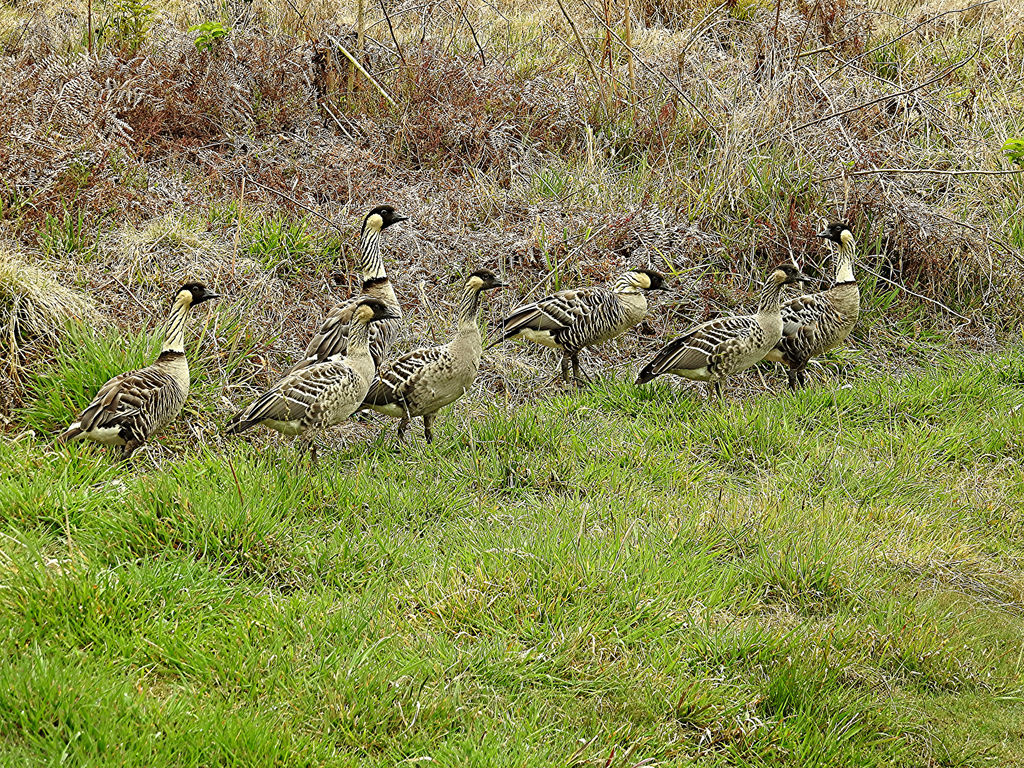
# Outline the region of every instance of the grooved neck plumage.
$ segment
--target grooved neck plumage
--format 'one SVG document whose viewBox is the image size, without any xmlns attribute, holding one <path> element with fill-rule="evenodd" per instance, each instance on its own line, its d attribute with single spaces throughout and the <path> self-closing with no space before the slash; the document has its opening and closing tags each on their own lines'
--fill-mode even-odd
<svg viewBox="0 0 1024 768">
<path fill-rule="evenodd" d="M 354 314 L 349 329 L 347 352 L 348 356 L 369 354 L 369 323 L 358 319 Z"/>
<path fill-rule="evenodd" d="M 174 352 L 184 354 L 184 326 L 192 301 L 191 297 L 183 291 L 175 300 L 168 317 L 165 337 L 161 349 L 161 354 L 167 352 Z"/>
<path fill-rule="evenodd" d="M 478 331 L 478 316 L 481 288 L 467 285 L 464 292 L 460 305 L 458 320 L 458 328 L 460 332 L 469 331 Z"/>
<path fill-rule="evenodd" d="M 639 287 L 633 281 L 628 274 L 623 274 L 616 279 L 611 288 L 612 292 L 616 294 L 637 294 L 641 292 Z"/>
<path fill-rule="evenodd" d="M 854 272 L 854 258 L 856 250 L 855 242 L 852 236 L 848 238 L 844 237 L 838 247 L 839 251 L 836 274 L 836 284 L 853 282 L 856 280 Z"/>
<path fill-rule="evenodd" d="M 764 284 L 762 288 L 758 305 L 758 314 L 763 315 L 770 315 L 779 314 L 781 310 L 781 295 L 783 284 L 783 279 L 778 277 L 774 272 Z"/>
<path fill-rule="evenodd" d="M 387 276 L 381 254 L 380 242 L 381 236 L 380 220 L 380 216 L 371 216 L 364 224 L 360 237 L 359 258 L 359 266 L 364 281 L 379 278 L 386 278 Z"/>
</svg>

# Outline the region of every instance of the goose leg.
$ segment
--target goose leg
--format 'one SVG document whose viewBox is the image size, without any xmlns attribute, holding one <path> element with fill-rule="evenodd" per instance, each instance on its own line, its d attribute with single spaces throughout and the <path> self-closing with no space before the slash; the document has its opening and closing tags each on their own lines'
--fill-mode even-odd
<svg viewBox="0 0 1024 768">
<path fill-rule="evenodd" d="M 800 381 L 800 376 L 799 372 L 793 369 L 787 369 L 787 375 L 789 388 L 794 391 L 798 390 L 801 386 Z"/>
<path fill-rule="evenodd" d="M 569 352 L 564 352 L 561 361 L 561 374 L 565 383 L 570 383 L 570 374 L 569 370 L 570 362 Z"/>
<path fill-rule="evenodd" d="M 714 384 L 715 393 L 720 400 L 724 400 L 724 388 L 722 380 L 716 380 Z"/>
<path fill-rule="evenodd" d="M 433 443 L 433 433 L 432 428 L 435 417 L 435 414 L 424 414 L 422 418 L 424 426 L 424 435 L 427 443 Z"/>
<path fill-rule="evenodd" d="M 579 360 L 579 352 L 572 352 L 571 357 L 574 378 L 577 383 L 590 383 L 592 380 L 590 376 L 583 370 Z"/>
<path fill-rule="evenodd" d="M 136 440 L 127 440 L 122 449 L 122 455 L 121 459 L 126 462 L 129 461 L 132 456 L 142 445 L 142 441 Z"/>
<path fill-rule="evenodd" d="M 399 423 L 397 431 L 397 437 L 399 442 L 404 443 L 406 439 L 406 433 L 410 423 L 410 418 L 407 416 L 403 416 Z"/>
<path fill-rule="evenodd" d="M 805 369 L 801 368 L 797 373 L 798 375 L 798 379 L 800 387 L 802 388 L 806 386 L 806 380 Z"/>
</svg>

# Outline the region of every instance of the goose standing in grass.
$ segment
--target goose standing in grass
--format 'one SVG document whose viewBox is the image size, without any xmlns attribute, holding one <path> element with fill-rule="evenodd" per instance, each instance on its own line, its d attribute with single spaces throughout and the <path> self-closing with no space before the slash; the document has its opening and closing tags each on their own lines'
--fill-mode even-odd
<svg viewBox="0 0 1024 768">
<path fill-rule="evenodd" d="M 57 440 L 62 443 L 81 437 L 103 444 L 122 446 L 124 460 L 128 458 L 153 435 L 179 414 L 188 395 L 190 386 L 190 373 L 184 347 L 184 323 L 192 306 L 220 296 L 199 283 L 188 283 L 177 292 L 168 318 L 165 338 L 158 359 L 150 366 L 115 376 L 103 385 L 92 402 Z"/>
<path fill-rule="evenodd" d="M 637 268 L 624 273 L 608 288 L 604 287 L 564 290 L 517 308 L 503 322 L 502 338 L 492 344 L 487 349 L 509 339 L 525 339 L 562 351 L 561 371 L 564 382 L 569 383 L 569 367 L 571 363 L 575 381 L 580 382 L 579 354 L 584 349 L 615 338 L 643 320 L 649 310 L 645 292 L 664 289 L 664 277 L 653 270 Z"/>
<path fill-rule="evenodd" d="M 368 296 L 381 300 L 390 310 L 392 316 L 389 320 L 374 322 L 370 329 L 370 353 L 377 367 L 401 329 L 402 311 L 383 263 L 380 244 L 381 233 L 385 229 L 408 218 L 397 214 L 392 206 L 384 205 L 373 208 L 364 219 L 359 242 L 359 269 L 363 280 L 360 294 L 332 308 L 308 345 L 301 359 L 289 369 L 288 374 L 312 364 L 322 362 L 333 356 L 343 355 L 347 352 L 348 336 L 353 311 L 360 298 Z"/>
<path fill-rule="evenodd" d="M 781 310 L 783 324 L 782 337 L 778 344 L 767 354 L 765 359 L 786 365 L 789 387 L 794 390 L 805 385 L 805 370 L 810 359 L 821 355 L 842 343 L 850 334 L 858 318 L 860 301 L 859 287 L 854 274 L 855 239 L 849 226 L 842 222 L 831 223 L 817 236 L 837 244 L 839 250 L 837 264 L 835 285 L 827 291 L 797 297 L 783 304 Z"/>
<path fill-rule="evenodd" d="M 465 282 L 455 335 L 447 344 L 412 350 L 381 369 L 366 398 L 366 405 L 376 411 L 400 419 L 397 436 L 403 441 L 411 418 L 423 417 L 425 439 L 428 443 L 433 441 L 432 425 L 438 410 L 463 396 L 476 379 L 482 354 L 482 338 L 478 322 L 480 294 L 485 291 L 502 287 L 503 283 L 490 271 L 483 269 L 473 272 Z"/>
<path fill-rule="evenodd" d="M 642 370 L 635 383 L 643 384 L 662 374 L 670 373 L 690 379 L 713 383 L 720 398 L 723 394 L 722 383 L 727 376 L 747 369 L 762 359 L 780 340 L 782 333 L 782 323 L 780 299 L 783 286 L 808 279 L 792 264 L 783 264 L 771 272 L 763 286 L 756 314 L 717 318 L 694 327 L 664 346 Z"/>
<path fill-rule="evenodd" d="M 228 422 L 225 429 L 227 434 L 238 434 L 259 423 L 287 435 L 304 435 L 314 429 L 325 429 L 341 423 L 359 409 L 376 371 L 376 365 L 370 350 L 370 333 L 373 325 L 394 320 L 395 314 L 382 300 L 372 297 L 360 297 L 353 308 L 347 336 L 347 354 L 334 355 L 322 362 L 312 363 L 286 375 L 276 384 Z M 315 445 L 309 441 L 316 461 Z"/>
</svg>

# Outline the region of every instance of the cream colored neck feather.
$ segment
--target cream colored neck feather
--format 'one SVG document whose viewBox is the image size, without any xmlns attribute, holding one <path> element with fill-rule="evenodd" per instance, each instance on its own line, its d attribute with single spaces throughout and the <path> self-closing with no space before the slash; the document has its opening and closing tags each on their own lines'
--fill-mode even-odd
<svg viewBox="0 0 1024 768">
<path fill-rule="evenodd" d="M 169 315 L 167 322 L 167 328 L 164 341 L 160 353 L 173 352 L 184 354 L 184 324 L 192 303 L 191 298 L 184 292 L 176 298 Z"/>
<path fill-rule="evenodd" d="M 355 319 L 351 324 L 349 332 L 347 347 L 347 352 L 348 356 L 369 354 L 369 324 Z"/>
<path fill-rule="evenodd" d="M 459 332 L 474 331 L 478 331 L 478 316 L 480 292 L 477 287 L 466 287 L 460 306 L 458 328 Z"/>
<path fill-rule="evenodd" d="M 763 286 L 758 306 L 758 314 L 765 314 L 772 315 L 780 312 L 780 306 L 781 294 L 783 283 L 773 275 Z"/>
<path fill-rule="evenodd" d="M 640 289 L 633 281 L 628 274 L 623 274 L 613 283 L 612 288 L 613 293 L 620 294 L 635 294 L 640 293 Z"/>
<path fill-rule="evenodd" d="M 387 275 L 381 255 L 380 243 L 381 229 L 375 226 L 373 222 L 367 222 L 360 239 L 360 268 L 364 281 L 377 278 L 387 277 Z"/>
<path fill-rule="evenodd" d="M 851 282 L 855 281 L 854 269 L 855 241 L 853 237 L 848 231 L 844 231 L 841 236 L 842 242 L 839 247 L 839 255 L 836 276 L 836 283 L 842 283 Z"/>
</svg>

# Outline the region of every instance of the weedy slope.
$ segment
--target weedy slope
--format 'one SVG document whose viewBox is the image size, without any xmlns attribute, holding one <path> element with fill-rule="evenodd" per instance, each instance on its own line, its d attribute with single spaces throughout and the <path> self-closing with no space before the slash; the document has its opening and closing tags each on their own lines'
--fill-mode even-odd
<svg viewBox="0 0 1024 768">
<path fill-rule="evenodd" d="M 211 4 L 118 0 L 56 4 L 40 0 L 0 8 L 0 704 L 0 763 L 136 765 L 582 765 L 885 766 L 1024 765 L 1022 462 L 1024 355 L 1019 344 L 1024 138 L 1024 40 L 1020 4 L 740 0 L 717 5 L 696 0 L 350 3 L 321 0 Z M 314 471 L 287 441 L 265 434 L 225 441 L 222 422 L 292 362 L 329 306 L 355 289 L 350 253 L 363 213 L 385 201 L 412 219 L 384 238 L 384 257 L 409 323 L 401 347 L 441 337 L 450 326 L 460 274 L 487 266 L 512 285 L 484 311 L 488 318 L 550 290 L 604 281 L 633 264 L 668 273 L 672 288 L 636 332 L 601 348 L 588 361 L 601 383 L 575 394 L 550 386 L 551 355 L 526 345 L 506 345 L 487 357 L 476 392 L 439 418 L 437 443 L 396 450 L 378 421 L 333 431 Z M 831 253 L 812 237 L 823 219 L 843 216 L 855 227 L 864 307 L 853 337 L 814 368 L 810 390 L 782 394 L 779 373 L 761 366 L 738 378 L 728 403 L 703 401 L 699 387 L 629 385 L 639 359 L 691 323 L 749 306 L 766 268 L 795 256 L 812 275 L 831 275 Z M 151 362 L 173 288 L 200 279 L 227 299 L 193 315 L 187 335 L 194 387 L 182 418 L 124 469 L 93 444 L 54 450 L 50 440 L 112 374 Z"/>
</svg>

